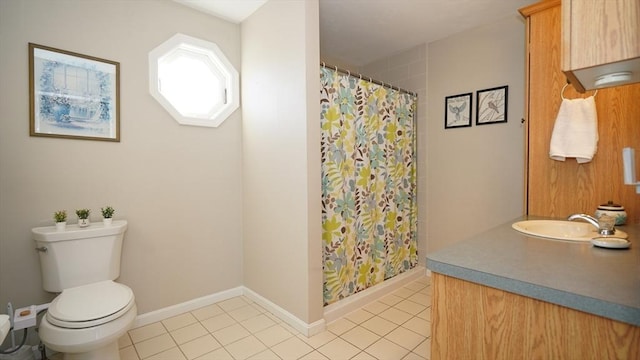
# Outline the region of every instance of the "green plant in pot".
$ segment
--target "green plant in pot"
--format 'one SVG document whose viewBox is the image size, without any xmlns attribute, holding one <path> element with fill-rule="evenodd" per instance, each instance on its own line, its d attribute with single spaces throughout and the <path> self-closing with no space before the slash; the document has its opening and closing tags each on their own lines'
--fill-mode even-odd
<svg viewBox="0 0 640 360">
<path fill-rule="evenodd" d="M 115 212 L 114 208 L 110 206 L 105 206 L 107 207 L 101 208 L 101 212 L 103 217 L 103 222 L 105 226 L 109 226 L 112 222 L 112 218 Z"/>
<path fill-rule="evenodd" d="M 78 209 L 75 211 L 77 216 L 78 216 L 78 226 L 81 227 L 86 227 L 90 225 L 89 217 L 90 213 L 90 209 Z"/>
<path fill-rule="evenodd" d="M 57 231 L 61 231 L 65 230 L 66 226 L 67 214 L 66 210 L 59 210 L 54 212 L 54 219 Z"/>
</svg>

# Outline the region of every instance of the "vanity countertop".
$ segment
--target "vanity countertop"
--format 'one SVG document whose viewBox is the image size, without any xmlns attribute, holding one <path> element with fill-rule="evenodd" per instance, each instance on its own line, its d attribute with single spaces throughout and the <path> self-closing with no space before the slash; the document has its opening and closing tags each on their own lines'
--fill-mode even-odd
<svg viewBox="0 0 640 360">
<path fill-rule="evenodd" d="M 640 327 L 640 225 L 625 225 L 618 227 L 627 233 L 632 244 L 629 249 L 607 249 L 595 247 L 590 243 L 552 240 L 526 235 L 512 229 L 511 224 L 521 220 L 545 219 L 540 217 L 523 217 L 499 226 L 473 237 L 427 255 L 427 268 L 434 272 L 563 306 L 630 324 Z"/>
</svg>

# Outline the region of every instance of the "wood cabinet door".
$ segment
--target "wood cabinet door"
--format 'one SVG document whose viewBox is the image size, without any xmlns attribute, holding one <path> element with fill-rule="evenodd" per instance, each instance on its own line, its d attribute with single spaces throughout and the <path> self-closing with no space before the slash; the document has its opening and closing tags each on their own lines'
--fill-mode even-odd
<svg viewBox="0 0 640 360">
<path fill-rule="evenodd" d="M 528 32 L 528 96 L 527 135 L 526 213 L 530 215 L 550 216 L 562 218 L 577 212 L 593 214 L 597 206 L 611 200 L 626 207 L 630 223 L 640 224 L 640 194 L 636 194 L 635 186 L 623 185 L 622 148 L 631 146 L 637 150 L 636 167 L 640 172 L 640 84 L 628 85 L 599 90 L 596 97 L 599 139 L 597 152 L 591 162 L 579 165 L 572 157 L 563 162 L 550 159 L 549 154 L 550 139 L 557 114 L 562 100 L 561 95 L 562 88 L 567 82 L 561 70 L 561 10 L 559 4 L 527 15 Z M 579 95 L 570 84 L 564 92 L 566 98 L 590 96 L 594 91 Z"/>
</svg>

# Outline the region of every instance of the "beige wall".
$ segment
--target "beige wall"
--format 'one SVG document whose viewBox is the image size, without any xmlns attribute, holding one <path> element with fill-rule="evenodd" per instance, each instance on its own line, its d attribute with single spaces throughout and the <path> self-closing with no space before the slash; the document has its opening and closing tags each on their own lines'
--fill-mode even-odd
<svg viewBox="0 0 640 360">
<path fill-rule="evenodd" d="M 427 211 L 419 216 L 427 222 L 427 251 L 431 252 L 512 219 L 521 215 L 523 210 L 523 158 L 524 129 L 521 121 L 524 113 L 525 47 L 524 21 L 516 14 L 503 20 L 428 44 L 428 90 L 427 109 L 428 113 L 426 154 L 427 158 Z M 507 123 L 475 126 L 476 91 L 503 85 L 509 85 Z M 471 128 L 444 129 L 444 98 L 449 95 L 473 92 L 473 124 Z"/>
<path fill-rule="evenodd" d="M 17 307 L 47 301 L 53 297 L 42 290 L 37 256 L 30 235 L 31 227 L 52 224 L 52 213 L 58 209 L 92 208 L 92 221 L 100 221 L 99 207 L 109 204 L 116 208 L 115 218 L 129 220 L 129 229 L 126 233 L 120 281 L 133 288 L 140 314 L 242 285 L 242 227 L 241 114 L 239 109 L 218 128 L 180 126 L 148 93 L 148 51 L 178 32 L 215 42 L 240 71 L 240 27 L 169 1 L 1 0 L 0 5 L 0 163 L 0 313 L 9 300 Z M 120 143 L 29 137 L 27 42 L 36 43 L 120 62 L 121 139 Z"/>
<path fill-rule="evenodd" d="M 244 285 L 309 324 L 322 319 L 322 293 L 320 176 L 319 75 L 318 61 L 319 55 L 318 1 L 270 0 L 242 23 L 243 174 L 244 205 L 243 210 Z"/>
<path fill-rule="evenodd" d="M 525 44 L 524 21 L 516 14 L 493 24 L 463 32 L 442 40 L 418 46 L 360 67 L 359 71 L 364 75 L 418 93 L 418 239 L 419 264 L 425 265 L 426 254 L 522 215 L 523 151 L 524 129 L 520 122 L 524 112 Z M 508 123 L 475 127 L 475 91 L 509 84 Z M 467 92 L 473 92 L 473 124 L 471 128 L 444 130 L 444 97 Z"/>
</svg>

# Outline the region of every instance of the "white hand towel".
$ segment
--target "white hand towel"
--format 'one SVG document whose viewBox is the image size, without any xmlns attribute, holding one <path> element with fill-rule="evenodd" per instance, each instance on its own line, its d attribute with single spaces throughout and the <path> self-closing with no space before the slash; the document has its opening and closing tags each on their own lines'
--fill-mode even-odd
<svg viewBox="0 0 640 360">
<path fill-rule="evenodd" d="M 586 98 L 570 99 L 563 99 L 554 126 L 550 144 L 550 157 L 555 160 L 563 161 L 567 158 L 575 157 L 578 163 L 586 163 L 591 161 L 597 150 L 598 135 L 597 124 L 597 115 L 594 97 L 592 96 Z"/>
</svg>

